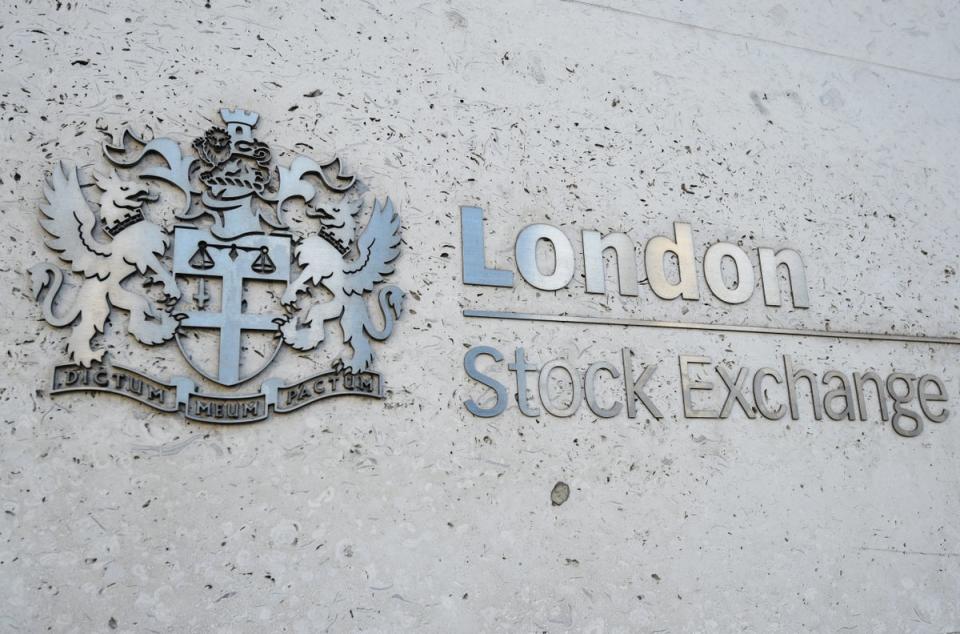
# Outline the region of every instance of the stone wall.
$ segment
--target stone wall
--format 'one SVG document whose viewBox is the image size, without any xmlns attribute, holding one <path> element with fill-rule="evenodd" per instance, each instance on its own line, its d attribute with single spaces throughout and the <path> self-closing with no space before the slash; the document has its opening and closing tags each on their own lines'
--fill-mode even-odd
<svg viewBox="0 0 960 634">
<path fill-rule="evenodd" d="M 702 355 L 727 368 L 777 366 L 785 355 L 808 369 L 942 376 L 954 411 L 960 389 L 957 345 L 470 319 L 461 311 L 475 309 L 944 337 L 957 336 L 958 188 L 960 25 L 951 2 L 805 4 L 609 1 L 261 3 L 185 2 L 11 2 L 0 8 L 0 212 L 3 225 L 3 411 L 0 429 L 0 628 L 11 631 L 738 631 L 960 631 L 960 433 L 956 413 L 907 439 L 880 420 L 815 420 L 806 400 L 798 420 L 749 419 L 738 407 L 723 421 L 683 417 L 678 355 Z M 188 143 L 216 122 L 219 108 L 236 106 L 261 113 L 257 133 L 288 161 L 293 152 L 342 159 L 368 197 L 391 197 L 400 213 L 405 246 L 391 281 L 407 291 L 406 312 L 389 341 L 374 345 L 386 399 L 338 398 L 247 426 L 198 423 L 108 394 L 49 394 L 53 366 L 66 362 L 66 331 L 50 328 L 33 298 L 27 268 L 51 257 L 38 221 L 44 177 L 61 158 L 88 170 L 103 164 L 99 146 L 127 127 Z M 627 346 L 638 366 L 658 365 L 646 389 L 665 416 L 597 417 L 585 405 L 569 418 L 521 415 L 506 364 L 519 346 L 535 364 L 564 358 L 581 371 L 598 359 L 616 363 Z M 680 221 L 692 225 L 701 301 L 660 300 L 642 283 L 638 296 L 586 293 L 579 251 L 580 231 L 625 232 L 640 246 Z M 466 286 L 461 275 L 460 206 L 484 208 L 488 265 L 514 271 L 514 239 L 527 223 L 555 224 L 577 245 L 577 274 L 561 291 Z M 811 307 L 765 307 L 761 293 L 734 307 L 705 292 L 701 256 L 719 239 L 740 245 L 755 260 L 757 247 L 794 248 L 805 258 Z M 119 312 L 97 343 L 120 363 L 163 378 L 193 374 L 173 342 L 147 349 L 126 336 L 126 316 Z M 463 405 L 470 398 L 489 404 L 491 392 L 465 375 L 463 354 L 478 344 L 496 347 L 508 360 L 482 366 L 511 389 L 509 407 L 497 418 L 475 418 Z M 325 369 L 340 349 L 337 335 L 314 354 L 281 349 L 272 375 L 288 381 Z M 165 226 L 175 225 L 172 204 L 155 208 Z M 613 380 L 602 397 L 618 399 Z"/>
</svg>

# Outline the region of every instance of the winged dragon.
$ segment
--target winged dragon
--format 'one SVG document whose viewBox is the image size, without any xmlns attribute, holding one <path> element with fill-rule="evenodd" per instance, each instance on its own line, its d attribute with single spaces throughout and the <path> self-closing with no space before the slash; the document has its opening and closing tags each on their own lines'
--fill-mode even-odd
<svg viewBox="0 0 960 634">
<path fill-rule="evenodd" d="M 353 351 L 342 355 L 334 362 L 334 368 L 356 373 L 369 369 L 374 357 L 370 339 L 382 341 L 390 336 L 396 320 L 402 316 L 405 293 L 396 285 L 383 285 L 376 294 L 384 327 L 378 327 L 368 307 L 366 296 L 394 272 L 396 259 L 400 256 L 400 219 L 389 199 L 383 204 L 376 200 L 365 230 L 356 238 L 356 218 L 361 206 L 348 204 L 330 209 L 318 209 L 321 225 L 319 231 L 303 238 L 295 249 L 295 257 L 303 272 L 286 289 L 280 300 L 289 311 L 297 311 L 280 328 L 285 342 L 297 350 L 311 350 L 325 341 L 325 323 L 339 318 L 344 343 Z M 299 307 L 300 295 L 312 289 L 324 289 L 331 297 L 327 301 L 315 300 L 307 306 Z M 356 253 L 350 258 L 354 245 Z"/>
<path fill-rule="evenodd" d="M 41 263 L 30 270 L 34 298 L 42 302 L 43 317 L 53 326 L 75 325 L 68 340 L 68 352 L 75 362 L 88 367 L 103 358 L 104 350 L 94 351 L 91 340 L 103 331 L 112 306 L 129 312 L 128 332 L 143 344 L 159 344 L 173 338 L 184 315 L 160 308 L 147 295 L 127 289 L 123 284 L 137 273 L 161 284 L 168 308 L 182 295 L 172 274 L 161 262 L 171 239 L 162 227 L 144 218 L 143 203 L 158 199 L 140 180 L 154 179 L 173 185 L 183 193 L 183 205 L 173 213 L 177 219 L 195 222 L 205 214 L 212 216 L 212 232 L 219 237 L 226 230 L 224 214 L 246 209 L 254 219 L 248 224 L 259 231 L 261 220 L 273 229 L 291 230 L 283 209 L 285 202 L 296 197 L 306 202 L 308 216 L 320 218 L 319 229 L 298 241 L 294 254 L 303 272 L 287 286 L 281 300 L 288 313 L 278 331 L 284 342 L 301 351 L 313 350 L 325 342 L 327 322 L 339 320 L 347 350 L 334 364 L 335 369 L 357 373 L 370 369 L 374 358 L 371 340 L 382 341 L 391 335 L 396 321 L 402 316 L 405 294 L 397 285 L 382 285 L 394 271 L 401 245 L 400 220 L 391 201 L 375 202 L 365 229 L 358 236 L 356 218 L 363 206 L 357 202 L 326 208 L 318 206 L 319 182 L 329 191 L 340 195 L 354 186 L 354 177 L 344 173 L 338 158 L 321 163 L 297 154 L 289 166 L 275 165 L 276 182 L 255 191 L 229 192 L 231 205 L 217 205 L 216 190 L 220 177 L 233 183 L 234 158 L 251 155 L 269 181 L 273 178 L 265 169 L 271 155 L 251 136 L 258 114 L 224 109 L 220 116 L 234 123 L 229 131 L 215 128 L 192 144 L 203 163 L 214 165 L 207 181 L 194 182 L 196 157 L 183 155 L 177 142 L 167 138 L 145 139 L 126 129 L 118 145 L 104 144 L 104 154 L 116 167 L 131 168 L 150 155 L 153 159 L 134 182 L 122 178 L 116 173 L 96 174 L 95 185 L 102 190 L 98 212 L 83 195 L 76 168 L 62 163 L 56 166 L 45 183 L 41 225 L 49 235 L 45 242 L 83 281 L 71 305 L 63 311 L 64 270 L 51 263 Z M 380 316 L 373 316 L 366 301 L 376 289 Z M 201 205 L 191 203 L 196 194 L 201 194 Z M 253 196 L 268 206 L 253 206 Z M 234 202 L 249 199 L 246 207 Z"/>
<path fill-rule="evenodd" d="M 148 276 L 161 284 L 165 298 L 170 302 L 180 297 L 180 291 L 172 275 L 160 261 L 170 240 L 162 227 L 144 218 L 143 203 L 158 198 L 141 182 L 122 179 L 114 169 L 109 175 L 95 174 L 95 184 L 102 192 L 99 201 L 99 215 L 88 203 L 82 192 L 76 167 L 61 162 L 53 170 L 43 187 L 45 201 L 40 207 L 42 214 L 40 223 L 49 236 L 45 242 L 73 272 L 82 276 L 83 281 L 70 307 L 60 314 L 54 306 L 64 284 L 64 274 L 61 268 L 49 262 L 36 265 L 30 269 L 33 296 L 38 301 L 45 292 L 42 305 L 44 320 L 58 328 L 75 323 L 67 344 L 68 351 L 74 362 L 86 367 L 103 358 L 104 350 L 94 351 L 91 344 L 94 336 L 102 333 L 112 306 L 129 313 L 128 332 L 141 342 L 152 346 L 173 338 L 178 322 L 175 316 L 159 308 L 147 295 L 124 288 L 123 283 L 136 274 Z"/>
</svg>

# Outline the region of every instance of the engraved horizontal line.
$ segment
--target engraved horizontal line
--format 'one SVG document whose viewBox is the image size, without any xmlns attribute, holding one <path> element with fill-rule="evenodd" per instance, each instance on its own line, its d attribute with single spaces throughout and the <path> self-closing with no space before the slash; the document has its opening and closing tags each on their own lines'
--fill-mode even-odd
<svg viewBox="0 0 960 634">
<path fill-rule="evenodd" d="M 742 325 L 709 324 L 689 322 L 677 322 L 622 318 L 568 315 L 560 315 L 492 310 L 463 309 L 463 317 L 470 318 L 599 325 L 656 328 L 750 334 L 829 338 L 948 345 L 960 345 L 960 339 L 951 337 L 932 337 L 916 335 L 820 330 L 810 330 Z"/>
<path fill-rule="evenodd" d="M 790 43 L 761 36 L 727 30 L 644 13 L 635 10 L 606 5 L 586 0 L 559 0 L 562 2 L 615 12 L 649 20 L 688 28 L 729 37 L 778 46 L 844 60 L 851 62 L 864 64 L 935 79 L 956 82 L 960 81 L 960 77 L 956 77 L 928 71 L 867 59 L 819 48 Z"/>
<path fill-rule="evenodd" d="M 892 548 L 860 547 L 860 550 L 865 551 L 885 552 L 899 554 L 910 555 L 934 556 L 939 557 L 960 557 L 960 553 L 950 552 L 938 552 L 922 551 L 904 550 Z"/>
</svg>

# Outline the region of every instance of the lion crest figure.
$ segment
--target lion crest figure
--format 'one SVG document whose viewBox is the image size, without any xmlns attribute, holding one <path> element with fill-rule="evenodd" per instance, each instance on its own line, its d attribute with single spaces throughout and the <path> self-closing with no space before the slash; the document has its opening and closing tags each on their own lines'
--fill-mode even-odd
<svg viewBox="0 0 960 634">
<path fill-rule="evenodd" d="M 49 235 L 45 242 L 73 272 L 82 276 L 82 283 L 71 306 L 61 314 L 57 314 L 54 304 L 64 284 L 64 272 L 52 263 L 42 263 L 30 268 L 33 295 L 38 301 L 45 292 L 42 307 L 44 319 L 56 328 L 74 324 L 67 346 L 68 352 L 74 362 L 86 367 L 103 358 L 104 350 L 94 351 L 91 340 L 102 333 L 112 305 L 129 313 L 128 332 L 142 343 L 155 346 L 174 337 L 178 322 L 172 314 L 160 308 L 147 296 L 124 287 L 123 283 L 136 274 L 150 276 L 162 285 L 164 297 L 171 302 L 181 295 L 172 273 L 160 262 L 170 242 L 164 228 L 145 219 L 143 204 L 158 198 L 140 182 L 124 180 L 113 170 L 109 175 L 95 174 L 95 184 L 101 191 L 98 215 L 82 194 L 77 168 L 61 163 L 54 168 L 43 189 L 46 202 L 41 205 L 41 225 Z"/>
</svg>

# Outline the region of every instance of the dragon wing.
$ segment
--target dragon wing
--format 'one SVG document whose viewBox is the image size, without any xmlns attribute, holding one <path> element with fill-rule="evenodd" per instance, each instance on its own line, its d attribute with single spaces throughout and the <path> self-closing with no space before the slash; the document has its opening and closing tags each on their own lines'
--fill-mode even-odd
<svg viewBox="0 0 960 634">
<path fill-rule="evenodd" d="M 394 262 L 400 254 L 400 220 L 389 197 L 382 206 L 376 200 L 374 204 L 374 209 L 366 226 L 358 241 L 359 256 L 344 265 L 344 291 L 348 294 L 360 294 L 371 291 L 374 286 L 394 271 Z"/>
<path fill-rule="evenodd" d="M 70 264 L 72 270 L 85 276 L 105 280 L 110 272 L 109 264 L 110 246 L 95 239 L 93 232 L 96 222 L 96 216 L 81 192 L 76 166 L 68 166 L 61 162 L 54 168 L 43 189 L 46 202 L 40 205 L 41 214 L 40 223 L 50 237 L 46 239 L 47 246 L 58 254 L 63 261 Z"/>
</svg>

